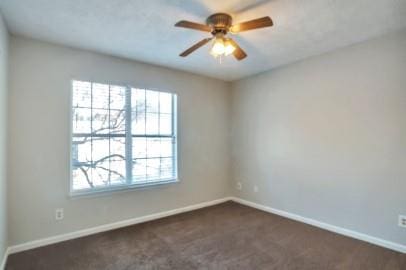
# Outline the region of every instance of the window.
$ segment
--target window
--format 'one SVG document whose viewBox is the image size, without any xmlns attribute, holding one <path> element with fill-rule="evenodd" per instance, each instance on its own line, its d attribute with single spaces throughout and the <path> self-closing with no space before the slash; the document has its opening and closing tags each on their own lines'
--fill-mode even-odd
<svg viewBox="0 0 406 270">
<path fill-rule="evenodd" d="M 176 138 L 176 94 L 127 87 L 81 81 L 72 81 L 72 142 L 71 167 L 72 171 L 71 184 L 71 190 L 72 194 L 116 189 L 172 182 L 176 181 L 177 177 Z"/>
</svg>

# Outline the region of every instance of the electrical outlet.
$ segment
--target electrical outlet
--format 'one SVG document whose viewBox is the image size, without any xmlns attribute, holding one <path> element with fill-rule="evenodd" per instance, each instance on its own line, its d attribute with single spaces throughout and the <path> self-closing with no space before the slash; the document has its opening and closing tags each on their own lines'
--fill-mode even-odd
<svg viewBox="0 0 406 270">
<path fill-rule="evenodd" d="M 55 219 L 58 220 L 62 220 L 64 217 L 64 209 L 62 208 L 58 208 L 60 209 L 56 209 L 55 212 Z"/>
<path fill-rule="evenodd" d="M 253 189 L 256 194 L 259 190 L 257 185 L 254 185 Z"/>
<path fill-rule="evenodd" d="M 398 225 L 401 227 L 402 227 L 406 228 L 406 215 L 399 215 Z"/>
<path fill-rule="evenodd" d="M 237 182 L 236 185 L 236 189 L 238 190 L 242 190 L 242 183 L 241 182 Z"/>
</svg>

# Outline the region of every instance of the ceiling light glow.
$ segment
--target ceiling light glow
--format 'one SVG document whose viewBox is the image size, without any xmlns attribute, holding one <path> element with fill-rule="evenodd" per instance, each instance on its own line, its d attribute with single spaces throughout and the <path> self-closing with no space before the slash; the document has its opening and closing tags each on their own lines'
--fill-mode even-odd
<svg viewBox="0 0 406 270">
<path fill-rule="evenodd" d="M 214 56 L 215 58 L 220 57 L 224 55 L 227 56 L 233 53 L 235 50 L 236 49 L 230 41 L 229 39 L 224 38 L 224 36 L 219 34 L 220 35 L 216 35 L 216 36 L 210 51 L 210 54 Z"/>
</svg>

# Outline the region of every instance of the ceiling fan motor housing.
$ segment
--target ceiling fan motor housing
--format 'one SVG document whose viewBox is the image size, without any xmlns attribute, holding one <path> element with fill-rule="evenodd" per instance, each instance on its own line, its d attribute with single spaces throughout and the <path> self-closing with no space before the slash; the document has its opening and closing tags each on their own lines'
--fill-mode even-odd
<svg viewBox="0 0 406 270">
<path fill-rule="evenodd" d="M 215 13 L 207 18 L 206 23 L 213 29 L 212 34 L 214 35 L 218 33 L 221 33 L 226 34 L 231 26 L 232 24 L 232 18 L 229 14 L 223 13 Z"/>
</svg>

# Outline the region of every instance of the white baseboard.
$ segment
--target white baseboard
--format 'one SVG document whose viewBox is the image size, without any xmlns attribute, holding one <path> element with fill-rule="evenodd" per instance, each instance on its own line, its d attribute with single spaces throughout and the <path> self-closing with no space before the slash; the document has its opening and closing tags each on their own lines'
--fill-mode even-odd
<svg viewBox="0 0 406 270">
<path fill-rule="evenodd" d="M 184 207 L 126 220 L 77 231 L 69 233 L 36 240 L 18 245 L 10 246 L 7 250 L 0 266 L 0 270 L 4 269 L 8 255 L 19 252 L 52 244 L 98 233 L 116 229 L 162 218 L 218 204 L 231 200 L 238 203 L 284 217 L 308 224 L 333 232 L 370 243 L 390 249 L 403 253 L 406 253 L 406 246 L 354 231 L 343 228 L 291 213 L 235 197 L 227 197 L 215 200 Z"/>
<path fill-rule="evenodd" d="M 9 253 L 9 248 L 7 248 L 1 261 L 0 268 L 0 270 L 4 270 L 6 265 L 7 260 Z"/>
<path fill-rule="evenodd" d="M 353 238 L 373 244 L 403 253 L 406 253 L 406 246 L 401 244 L 389 241 L 379 238 L 358 232 L 322 222 L 309 218 L 277 209 L 276 209 L 263 205 L 232 196 L 231 200 L 238 203 L 261 210 L 284 217 L 304 223 L 318 227 L 332 232 Z"/>
<path fill-rule="evenodd" d="M 91 228 L 81 230 L 69 233 L 58 235 L 29 242 L 12 246 L 10 246 L 8 250 L 8 254 L 11 254 L 27 250 L 60 242 L 94 234 L 124 227 L 141 223 L 154 220 L 165 217 L 195 210 L 206 207 L 218 204 L 231 200 L 231 196 L 219 199 L 205 202 L 193 205 L 148 215 L 117 222 L 103 225 Z"/>
</svg>

